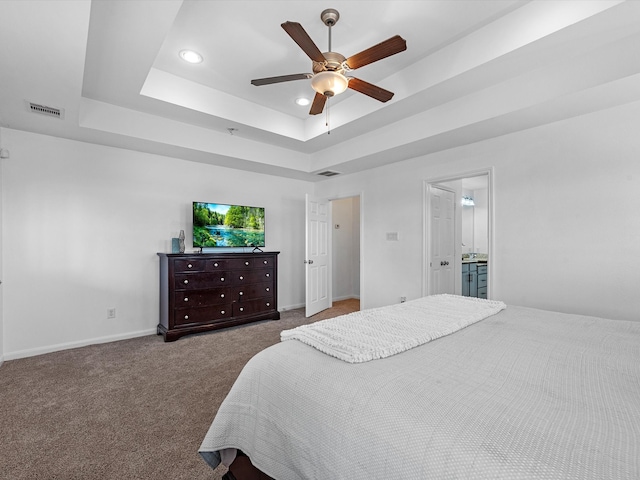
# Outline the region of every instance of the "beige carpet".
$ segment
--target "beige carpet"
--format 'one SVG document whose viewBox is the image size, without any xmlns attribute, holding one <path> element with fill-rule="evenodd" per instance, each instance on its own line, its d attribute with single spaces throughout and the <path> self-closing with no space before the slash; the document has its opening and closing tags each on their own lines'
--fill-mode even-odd
<svg viewBox="0 0 640 480">
<path fill-rule="evenodd" d="M 184 337 L 175 342 L 165 343 L 159 335 L 97 345 L 5 362 L 0 369 L 0 480 L 40 479 L 165 479 L 176 480 L 219 479 L 225 470 L 211 470 L 199 456 L 197 450 L 220 404 L 245 363 L 256 353 L 278 341 L 281 330 L 360 309 L 358 299 L 335 302 L 333 308 L 306 320 L 303 309 L 284 312 L 280 321 L 264 321 L 209 333 Z"/>
</svg>

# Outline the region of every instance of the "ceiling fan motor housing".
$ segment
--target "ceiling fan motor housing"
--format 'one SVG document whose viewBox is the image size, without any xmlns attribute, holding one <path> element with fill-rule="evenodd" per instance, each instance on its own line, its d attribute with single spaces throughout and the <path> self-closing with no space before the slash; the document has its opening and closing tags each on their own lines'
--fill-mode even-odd
<svg viewBox="0 0 640 480">
<path fill-rule="evenodd" d="M 327 61 L 323 62 L 312 62 L 313 73 L 318 73 L 324 71 L 334 71 L 340 73 L 344 73 L 345 68 L 344 63 L 346 59 L 344 56 L 336 52 L 323 52 L 323 55 Z"/>
</svg>

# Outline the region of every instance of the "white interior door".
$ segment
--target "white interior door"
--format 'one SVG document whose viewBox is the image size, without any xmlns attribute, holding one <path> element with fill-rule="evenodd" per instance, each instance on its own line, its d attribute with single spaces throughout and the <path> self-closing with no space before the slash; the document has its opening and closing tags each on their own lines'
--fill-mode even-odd
<svg viewBox="0 0 640 480">
<path fill-rule="evenodd" d="M 431 185 L 429 191 L 430 198 L 429 221 L 430 236 L 429 263 L 429 294 L 455 293 L 455 235 L 455 192 Z"/>
<path fill-rule="evenodd" d="M 331 242 L 329 237 L 331 230 L 331 211 L 329 199 L 316 198 L 306 195 L 306 256 L 305 260 L 306 276 L 306 307 L 305 316 L 309 317 L 332 306 L 331 283 Z"/>
</svg>

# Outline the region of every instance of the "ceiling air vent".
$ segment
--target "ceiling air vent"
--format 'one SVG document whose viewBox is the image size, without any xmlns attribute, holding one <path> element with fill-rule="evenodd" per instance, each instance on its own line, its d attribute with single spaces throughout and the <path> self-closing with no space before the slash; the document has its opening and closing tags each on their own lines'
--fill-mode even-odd
<svg viewBox="0 0 640 480">
<path fill-rule="evenodd" d="M 317 175 L 325 176 L 326 177 L 330 177 L 335 176 L 340 174 L 340 172 L 339 172 L 327 170 L 326 171 L 318 172 Z"/>
<path fill-rule="evenodd" d="M 31 112 L 40 114 L 60 119 L 64 118 L 64 110 L 59 108 L 51 107 L 31 102 L 27 102 L 28 108 Z"/>
</svg>

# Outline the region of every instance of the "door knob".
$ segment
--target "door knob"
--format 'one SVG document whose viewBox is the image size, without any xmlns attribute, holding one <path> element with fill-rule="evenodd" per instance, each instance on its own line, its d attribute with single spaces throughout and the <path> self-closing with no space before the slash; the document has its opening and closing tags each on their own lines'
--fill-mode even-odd
<svg viewBox="0 0 640 480">
<path fill-rule="evenodd" d="M 304 263 L 313 264 L 313 260 L 305 260 Z"/>
</svg>

